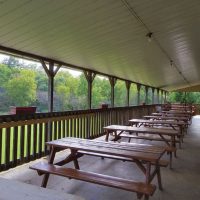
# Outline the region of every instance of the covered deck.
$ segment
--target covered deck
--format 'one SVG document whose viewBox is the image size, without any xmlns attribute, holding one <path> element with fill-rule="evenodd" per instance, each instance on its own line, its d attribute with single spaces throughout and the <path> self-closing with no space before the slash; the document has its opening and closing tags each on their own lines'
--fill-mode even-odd
<svg viewBox="0 0 200 200">
<path fill-rule="evenodd" d="M 162 177 L 164 190 L 162 191 L 157 190 L 151 199 L 160 200 L 158 199 L 166 200 L 173 199 L 179 200 L 198 199 L 200 195 L 200 188 L 199 181 L 200 177 L 199 168 L 200 163 L 199 159 L 200 137 L 199 131 L 200 117 L 195 115 L 192 120 L 192 124 L 189 128 L 187 134 L 184 138 L 184 142 L 181 149 L 178 150 L 178 157 L 173 160 L 173 169 L 166 168 L 162 168 Z M 88 200 L 94 200 L 92 199 L 101 200 L 111 199 L 122 200 L 120 199 L 128 200 L 137 199 L 134 193 L 121 190 L 115 189 L 75 180 L 72 180 L 61 177 L 51 175 L 47 188 L 78 195 Z M 128 178 L 133 176 L 139 180 L 143 178 L 141 171 L 133 167 L 134 163 L 124 162 L 115 160 L 98 158 L 84 155 L 79 162 L 81 169 L 89 169 L 94 172 L 107 174 L 108 175 L 118 175 L 123 178 Z M 34 163 L 29 163 L 1 173 L 0 177 L 2 177 L 39 186 L 42 181 L 42 177 L 39 177 L 36 172 L 29 169 L 30 164 Z M 131 142 L 146 143 L 148 142 L 146 141 L 139 140 Z M 63 152 L 59 153 L 59 158 L 63 158 Z M 68 166 L 73 166 L 72 164 L 68 164 Z M 104 140 L 104 136 L 100 138 Z M 39 162 L 37 160 L 32 162 Z M 45 157 L 41 159 L 45 159 Z"/>
<path fill-rule="evenodd" d="M 117 0 L 77 0 L 43 1 L 15 0 L 15 1 L 0 1 L 0 52 L 38 62 L 47 76 L 48 86 L 47 92 L 48 112 L 42 113 L 17 114 L 0 116 L 0 176 L 39 186 L 42 180 L 35 172 L 29 169 L 29 165 L 36 162 L 40 159 L 47 160 L 49 154 L 54 158 L 52 149 L 45 145 L 48 142 L 68 137 L 105 140 L 105 126 L 113 125 L 128 125 L 130 118 L 141 118 L 146 115 L 161 111 L 162 104 L 167 102 L 168 91 L 199 91 L 200 60 L 198 55 L 199 51 L 199 33 L 198 29 L 200 5 L 198 0 L 188 1 L 175 1 L 171 2 L 165 1 Z M 157 189 L 151 199 L 160 199 L 164 200 L 175 199 L 199 199 L 199 149 L 200 145 L 199 138 L 199 116 L 193 116 L 193 122 L 184 138 L 181 147 L 177 152 L 178 157 L 173 159 L 173 169 L 161 168 L 162 172 L 163 192 Z M 133 167 L 135 163 L 109 159 L 92 157 L 85 155 L 78 160 L 81 168 L 102 174 L 111 175 L 117 180 L 116 174 L 120 177 L 127 179 L 134 176 L 134 180 L 143 181 L 146 186 L 153 186 L 158 184 L 153 178 L 149 177 L 153 160 L 156 169 L 154 175 L 158 175 L 160 169 L 159 162 L 161 157 L 166 151 L 165 147 L 157 147 L 158 141 L 146 154 L 140 153 L 146 160 L 137 157 L 138 149 L 130 156 L 125 148 L 127 158 L 131 158 L 142 170 Z M 63 69 L 75 69 L 82 72 L 87 84 L 87 108 L 83 110 L 56 112 L 54 106 L 55 80 L 58 70 Z M 137 196 L 131 192 L 106 187 L 51 175 L 47 187 L 55 190 L 77 195 L 87 200 L 126 199 L 140 198 L 144 196 L 145 200 L 149 199 L 149 195 L 136 191 Z M 92 104 L 92 92 L 94 80 L 97 75 L 106 76 L 110 87 L 109 107 L 93 109 Z M 116 107 L 115 98 L 115 89 L 117 81 L 123 81 L 126 92 L 123 107 Z M 137 98 L 137 105 L 130 104 L 130 89 L 132 85 L 136 86 Z M 140 143 L 149 146 L 150 141 L 139 139 L 132 139 L 132 143 Z M 146 95 L 141 103 L 141 91 Z M 59 152 L 58 160 L 63 158 L 63 153 Z M 143 163 L 147 168 L 141 167 Z M 71 162 L 67 165 L 72 166 Z"/>
</svg>

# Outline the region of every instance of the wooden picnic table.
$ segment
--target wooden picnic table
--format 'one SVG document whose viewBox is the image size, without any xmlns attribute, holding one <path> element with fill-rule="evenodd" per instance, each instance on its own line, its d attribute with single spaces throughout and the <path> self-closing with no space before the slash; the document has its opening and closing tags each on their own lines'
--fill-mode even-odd
<svg viewBox="0 0 200 200">
<path fill-rule="evenodd" d="M 182 110 L 186 110 L 193 111 L 191 110 L 195 107 L 191 105 L 190 106 L 184 105 L 177 105 L 171 104 L 171 109 L 177 109 Z"/>
<path fill-rule="evenodd" d="M 186 122 L 184 123 L 189 124 L 189 118 L 184 116 L 177 116 L 167 115 L 163 115 L 159 113 L 152 113 L 152 115 L 147 115 L 143 116 L 144 119 L 155 120 L 170 120 L 179 121 L 177 122 L 181 121 Z"/>
<path fill-rule="evenodd" d="M 143 125 L 149 125 L 154 126 L 154 125 L 158 126 L 167 125 L 167 126 L 173 128 L 171 129 L 177 130 L 177 126 L 180 132 L 182 137 L 183 137 L 184 133 L 183 134 L 184 129 L 187 125 L 188 124 L 183 121 L 166 120 L 153 120 L 137 119 L 132 119 L 130 120 L 129 121 L 130 125 L 135 125 L 136 127 L 140 126 L 139 127 Z"/>
<path fill-rule="evenodd" d="M 167 111 L 162 111 L 162 113 L 169 114 L 179 114 L 180 115 L 181 114 L 187 116 L 191 116 L 192 114 L 192 112 L 191 111 L 187 111 L 175 110 L 171 110 Z"/>
<path fill-rule="evenodd" d="M 146 144 L 142 145 L 138 144 L 125 144 L 95 140 L 84 139 L 74 138 L 69 137 L 48 142 L 46 144 L 51 147 L 51 150 L 48 162 L 47 164 L 41 163 L 35 165 L 30 167 L 32 169 L 37 170 L 40 175 L 44 174 L 42 185 L 44 187 L 46 187 L 48 180 L 50 174 L 53 174 L 94 183 L 103 185 L 122 189 L 134 192 L 141 198 L 141 194 L 144 195 L 145 199 L 146 200 L 154 193 L 155 189 L 154 185 L 150 184 L 157 174 L 159 188 L 162 189 L 162 185 L 161 181 L 159 161 L 162 156 L 166 150 L 164 147 L 160 146 L 150 145 Z M 96 156 L 109 156 L 114 159 L 129 160 L 134 161 L 144 174 L 145 176 L 145 183 L 131 180 L 123 179 L 116 177 L 108 176 L 103 174 L 99 174 L 87 171 L 82 171 L 79 166 L 78 159 L 79 157 L 84 155 L 84 154 Z M 70 153 L 65 159 L 58 162 L 54 164 L 54 159 L 57 151 L 66 149 L 70 149 Z M 59 167 L 72 161 L 74 162 L 75 169 L 64 167 Z"/>
<path fill-rule="evenodd" d="M 155 135 L 159 136 L 162 139 L 160 140 L 164 142 L 169 146 L 176 147 L 176 137 L 178 137 L 179 139 L 180 140 L 180 135 L 181 136 L 179 131 L 175 130 L 160 128 L 141 127 L 137 127 L 118 125 L 112 125 L 104 127 L 104 129 L 106 132 L 106 136 L 105 140 L 108 141 L 109 135 L 113 133 L 114 133 L 114 140 L 117 140 L 122 137 L 133 137 L 129 134 L 132 133 L 134 133 L 139 134 L 139 133 Z M 167 136 L 171 137 L 170 141 L 170 143 L 166 137 Z M 127 134 L 123 134 L 124 132 L 129 133 Z M 137 139 L 137 136 L 136 137 Z"/>
<path fill-rule="evenodd" d="M 183 126 L 187 124 L 183 121 L 167 120 L 154 120 L 156 121 L 152 120 L 138 119 L 132 119 L 128 121 L 133 125 L 137 125 L 136 126 L 139 124 L 143 124 L 141 125 L 146 124 L 154 124 L 165 125 L 169 125 L 174 127 L 175 126 Z"/>
</svg>

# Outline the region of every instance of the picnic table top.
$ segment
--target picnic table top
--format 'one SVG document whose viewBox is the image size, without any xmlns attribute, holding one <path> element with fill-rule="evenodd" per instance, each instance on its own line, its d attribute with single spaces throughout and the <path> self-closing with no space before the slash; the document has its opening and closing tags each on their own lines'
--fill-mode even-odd
<svg viewBox="0 0 200 200">
<path fill-rule="evenodd" d="M 119 143 L 109 142 L 94 140 L 75 138 L 71 137 L 66 137 L 68 138 L 64 138 L 48 142 L 46 144 L 51 146 L 56 147 L 63 149 L 72 149 L 76 151 L 83 151 L 103 154 L 115 156 L 119 156 L 121 157 L 134 159 L 152 162 L 157 162 L 160 158 L 165 152 L 166 151 L 165 147 L 152 145 L 144 144 L 139 144 L 135 143 L 127 144 L 129 143 L 123 144 Z"/>
<path fill-rule="evenodd" d="M 155 124 L 162 124 L 177 125 L 185 125 L 187 124 L 183 121 L 166 120 L 154 120 L 140 119 L 130 119 L 129 122 L 132 123 L 140 123 Z"/>
<path fill-rule="evenodd" d="M 171 110 L 167 111 L 162 111 L 162 113 L 166 113 L 179 114 L 191 115 L 193 113 L 191 111 L 187 111 L 177 110 Z"/>
<path fill-rule="evenodd" d="M 170 116 L 166 115 L 168 116 L 164 115 L 164 117 L 161 113 L 161 115 L 154 115 L 154 113 L 151 114 L 153 115 L 148 115 L 142 116 L 147 119 L 147 118 L 150 119 L 156 119 L 167 120 L 171 120 L 169 119 L 174 120 L 175 120 L 182 121 L 180 120 L 187 121 L 188 121 L 188 117 L 182 116 Z"/>
<path fill-rule="evenodd" d="M 146 133 L 152 134 L 169 135 L 179 135 L 180 133 L 179 131 L 171 129 L 165 128 L 161 127 L 163 128 L 141 127 L 124 126 L 122 125 L 111 125 L 104 127 L 105 130 L 112 131 L 125 131 L 129 132 Z"/>
</svg>

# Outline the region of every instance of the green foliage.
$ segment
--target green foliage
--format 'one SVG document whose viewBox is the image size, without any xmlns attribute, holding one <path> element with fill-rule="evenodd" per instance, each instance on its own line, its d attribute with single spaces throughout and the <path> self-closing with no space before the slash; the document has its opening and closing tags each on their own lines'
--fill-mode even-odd
<svg viewBox="0 0 200 200">
<path fill-rule="evenodd" d="M 131 84 L 130 91 L 130 105 L 137 105 L 137 85 L 135 84 Z"/>
<path fill-rule="evenodd" d="M 10 78 L 11 74 L 12 74 L 12 70 L 9 68 L 7 68 L 9 67 L 3 64 L 0 64 L 0 80 L 1 86 L 3 89 Z"/>
<path fill-rule="evenodd" d="M 9 97 L 12 104 L 12 105 L 17 106 L 29 106 L 30 104 L 36 100 L 36 89 L 35 74 L 33 71 L 27 70 L 22 70 L 17 74 L 15 74 L 13 78 L 9 80 L 5 88 L 8 96 Z"/>
<path fill-rule="evenodd" d="M 100 104 L 110 104 L 110 91 L 111 89 L 110 84 L 108 79 L 102 78 L 101 78 L 97 76 L 97 78 L 96 76 L 93 82 L 92 93 L 92 108 L 98 108 L 102 105 Z"/>
<path fill-rule="evenodd" d="M 145 87 L 143 86 L 141 86 L 140 91 L 140 104 L 145 103 Z"/>
<path fill-rule="evenodd" d="M 126 106 L 126 102 L 127 92 L 125 82 L 120 80 L 117 80 L 117 82 L 115 86 L 115 106 Z"/>
<path fill-rule="evenodd" d="M 178 102 L 183 103 L 196 103 L 196 104 L 200 103 L 200 93 L 198 92 L 186 92 L 188 93 L 182 92 L 171 92 L 168 97 L 168 101 L 172 103 Z"/>
<path fill-rule="evenodd" d="M 48 78 L 44 71 L 40 70 L 36 70 L 35 72 L 36 74 L 36 78 L 37 90 L 44 91 L 48 91 Z"/>
<path fill-rule="evenodd" d="M 60 71 L 57 75 L 55 79 L 55 90 L 56 94 L 59 98 L 60 105 L 60 109 L 61 111 L 68 110 L 73 110 L 77 108 L 76 106 L 77 100 L 77 95 L 76 97 L 78 84 L 78 79 L 74 77 L 68 72 L 64 71 Z"/>
</svg>

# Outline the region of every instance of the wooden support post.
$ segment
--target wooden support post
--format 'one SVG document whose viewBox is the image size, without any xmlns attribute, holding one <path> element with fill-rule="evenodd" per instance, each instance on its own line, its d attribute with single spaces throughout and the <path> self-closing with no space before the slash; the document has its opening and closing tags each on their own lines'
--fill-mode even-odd
<svg viewBox="0 0 200 200">
<path fill-rule="evenodd" d="M 127 99 L 126 97 L 127 102 L 127 106 L 129 106 L 130 96 L 130 90 L 131 82 L 129 81 L 124 82 L 126 83 L 127 95 Z"/>
<path fill-rule="evenodd" d="M 114 89 L 117 79 L 118 78 L 113 77 L 109 77 L 109 81 L 111 86 L 111 107 L 114 107 Z"/>
<path fill-rule="evenodd" d="M 163 90 L 161 90 L 161 94 L 160 103 L 163 104 Z"/>
<path fill-rule="evenodd" d="M 145 104 L 148 104 L 148 88 L 149 90 L 148 86 L 145 86 Z"/>
<path fill-rule="evenodd" d="M 46 64 L 42 59 L 41 61 L 40 61 L 48 77 L 48 110 L 49 112 L 53 112 L 53 99 L 54 83 L 54 78 L 57 73 L 59 70 L 61 66 L 62 65 L 60 65 L 55 68 L 54 63 L 55 62 L 50 62 L 48 63 L 49 67 L 49 69 Z"/>
<path fill-rule="evenodd" d="M 53 112 L 53 99 L 54 83 L 54 78 L 57 73 L 59 70 L 61 66 L 62 65 L 60 65 L 56 67 L 54 66 L 54 62 L 50 62 L 48 63 L 49 67 L 49 69 L 46 64 L 42 59 L 41 61 L 40 61 L 48 77 L 48 110 L 49 112 Z M 49 141 L 51 140 L 52 132 L 52 122 L 48 122 L 47 129 L 47 136 L 45 136 L 45 138 L 48 142 Z M 50 150 L 48 146 L 47 149 L 48 152 Z"/>
<path fill-rule="evenodd" d="M 92 83 L 96 75 L 97 74 L 91 71 L 86 71 L 85 69 L 84 74 L 88 84 L 88 109 L 91 109 L 92 107 Z"/>
<path fill-rule="evenodd" d="M 159 88 L 157 88 L 157 104 L 161 103 L 160 102 L 159 93 Z"/>
<path fill-rule="evenodd" d="M 155 88 L 152 88 L 152 104 L 154 104 L 154 96 Z"/>
<path fill-rule="evenodd" d="M 140 93 L 141 85 L 139 84 L 137 84 L 137 105 L 140 105 Z"/>
<path fill-rule="evenodd" d="M 167 101 L 167 92 L 165 90 L 164 95 L 164 103 L 168 102 Z"/>
</svg>

